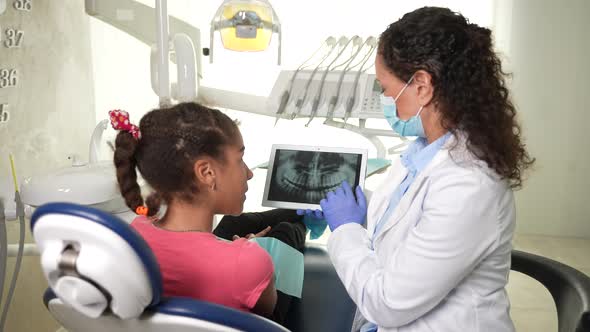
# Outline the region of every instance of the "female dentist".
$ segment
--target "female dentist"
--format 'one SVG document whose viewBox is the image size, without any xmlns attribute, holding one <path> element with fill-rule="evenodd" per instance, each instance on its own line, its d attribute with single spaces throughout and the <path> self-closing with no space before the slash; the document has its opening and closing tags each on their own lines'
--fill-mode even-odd
<svg viewBox="0 0 590 332">
<path fill-rule="evenodd" d="M 387 28 L 381 35 L 375 64 L 377 78 L 383 89 L 382 101 L 385 118 L 399 135 L 418 137 L 392 166 L 388 177 L 372 196 L 369 206 L 360 187 L 355 189 L 356 196 L 346 182 L 320 202 L 323 214 L 332 232 L 328 244 L 328 251 L 339 277 L 358 308 L 352 331 L 446 332 L 467 331 L 515 331 L 509 313 L 509 300 L 505 289 L 510 269 L 511 245 L 515 224 L 515 205 L 512 190 L 521 186 L 523 171 L 535 161 L 529 156 L 521 139 L 514 106 L 510 100 L 500 61 L 493 50 L 490 30 L 470 23 L 462 16 L 445 8 L 424 7 L 407 14 Z"/>
</svg>

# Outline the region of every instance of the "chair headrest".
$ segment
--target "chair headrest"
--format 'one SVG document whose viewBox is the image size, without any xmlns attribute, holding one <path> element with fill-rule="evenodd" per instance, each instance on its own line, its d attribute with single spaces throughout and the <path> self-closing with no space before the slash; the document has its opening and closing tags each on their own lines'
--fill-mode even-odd
<svg viewBox="0 0 590 332">
<path fill-rule="evenodd" d="M 146 307 L 158 304 L 162 291 L 162 279 L 156 259 L 146 242 L 125 222 L 114 216 L 96 209 L 70 203 L 50 203 L 37 208 L 31 219 L 31 228 L 33 236 L 41 254 L 41 264 L 49 285 L 60 299 L 78 311 L 91 317 L 99 317 L 107 307 L 116 315 L 124 319 L 139 316 Z"/>
</svg>

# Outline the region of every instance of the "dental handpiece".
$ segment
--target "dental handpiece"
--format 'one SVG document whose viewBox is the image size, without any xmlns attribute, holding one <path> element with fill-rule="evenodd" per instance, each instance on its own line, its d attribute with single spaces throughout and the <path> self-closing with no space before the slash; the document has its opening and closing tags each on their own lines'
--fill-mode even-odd
<svg viewBox="0 0 590 332">
<path fill-rule="evenodd" d="M 332 119 L 333 117 L 333 113 L 337 103 L 339 96 L 339 89 L 341 88 L 338 88 L 337 95 L 331 97 L 329 102 L 328 105 L 328 110 L 325 121 L 328 121 Z"/>
<path fill-rule="evenodd" d="M 293 83 L 301 67 L 296 70 L 291 79 L 289 85 L 289 89 L 285 90 L 281 96 L 279 107 L 276 113 L 275 120 L 275 127 L 278 122 L 278 121 L 284 112 L 286 108 L 290 98 L 291 91 L 293 87 Z"/>
<path fill-rule="evenodd" d="M 307 96 L 309 89 L 309 87 L 319 67 L 319 64 L 313 71 L 310 76 L 305 86 L 304 91 L 303 97 L 298 99 L 296 102 L 296 110 L 291 115 L 291 119 L 293 119 L 299 114 Z"/>
<path fill-rule="evenodd" d="M 281 96 L 279 107 L 277 110 L 275 118 L 275 126 L 282 115 L 285 111 L 289 101 L 293 87 L 295 79 L 300 71 L 305 68 L 307 63 L 315 57 L 317 53 L 321 51 L 324 47 L 326 45 L 333 48 L 336 44 L 336 39 L 330 35 L 324 42 L 314 53 L 299 66 L 293 74 L 289 82 L 288 89 L 285 90 Z"/>
<path fill-rule="evenodd" d="M 311 109 L 310 117 L 308 121 L 305 125 L 305 127 L 307 127 L 315 117 L 315 115 L 319 106 L 320 100 L 321 88 L 320 90 L 320 94 L 315 98 L 314 99 L 312 106 L 312 111 Z"/>
<path fill-rule="evenodd" d="M 345 125 L 347 121 L 351 115 L 353 108 L 356 102 L 356 98 L 358 83 L 360 76 L 360 74 L 367 70 L 369 67 L 362 69 L 376 48 L 377 44 L 376 42 L 376 38 L 372 37 L 366 40 L 371 47 L 371 48 L 362 60 L 362 63 L 358 71 L 354 81 L 350 97 L 348 98 L 345 109 L 344 121 Z"/>
<path fill-rule="evenodd" d="M 356 97 L 359 78 L 362 71 L 361 72 L 360 68 L 355 77 L 351 92 L 351 96 L 348 99 L 346 103 L 345 108 L 344 123 L 346 123 L 351 114 L 356 101 Z"/>
<path fill-rule="evenodd" d="M 314 99 L 309 119 L 305 126 L 307 127 L 315 117 L 317 110 L 319 106 L 325 83 L 326 77 L 331 69 L 333 64 L 337 61 L 344 52 L 350 43 L 353 42 L 353 45 L 359 45 L 362 40 L 359 36 L 355 36 L 348 40 L 344 45 L 342 49 L 327 67 L 324 71 L 320 84 L 319 90 Z M 353 58 L 349 58 L 345 63 L 349 63 Z M 343 41 L 343 39 L 340 40 Z"/>
<path fill-rule="evenodd" d="M 326 117 L 326 121 L 328 121 L 332 119 L 333 118 L 333 114 L 340 95 L 341 88 L 344 77 L 347 71 L 346 67 L 341 74 L 336 88 L 336 95 L 331 97 L 328 106 L 328 111 Z"/>
<path fill-rule="evenodd" d="M 300 112 L 303 106 L 308 94 L 309 88 L 314 77 L 318 70 L 326 59 L 332 54 L 338 44 L 346 43 L 347 40 L 346 37 L 340 37 L 339 42 L 334 44 L 331 49 L 327 54 L 314 69 L 311 74 L 305 86 L 303 97 L 298 99 L 296 103 L 296 108 L 295 112 L 291 114 L 291 119 L 294 119 Z"/>
<path fill-rule="evenodd" d="M 365 45 L 373 43 L 374 37 L 368 37 L 365 41 L 357 50 L 354 54 L 350 59 L 343 70 L 339 78 L 336 89 L 336 95 L 331 98 L 328 107 L 328 112 L 326 117 L 326 121 L 329 121 L 333 119 L 333 113 L 340 97 L 340 94 L 344 77 L 348 71 L 358 65 L 351 66 L 354 60 L 365 46 Z M 363 58 L 361 62 L 365 59 Z"/>
<path fill-rule="evenodd" d="M 282 95 L 279 107 L 276 113 L 274 127 L 277 123 L 281 116 L 284 112 L 288 103 L 290 96 L 290 90 L 285 90 Z"/>
<path fill-rule="evenodd" d="M 354 95 L 347 100 L 345 111 L 344 123 L 346 123 L 352 112 L 352 110 L 356 101 L 356 91 Z"/>
</svg>

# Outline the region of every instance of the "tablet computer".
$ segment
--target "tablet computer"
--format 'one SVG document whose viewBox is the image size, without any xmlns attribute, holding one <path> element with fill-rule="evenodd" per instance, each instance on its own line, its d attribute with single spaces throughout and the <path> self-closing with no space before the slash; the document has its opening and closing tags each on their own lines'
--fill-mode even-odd
<svg viewBox="0 0 590 332">
<path fill-rule="evenodd" d="M 262 205 L 268 207 L 295 209 L 320 209 L 319 202 L 326 197 L 328 192 L 336 190 L 345 179 L 353 189 L 358 185 L 364 188 L 364 181 L 366 173 L 367 157 L 367 150 L 354 148 L 342 148 L 311 146 L 287 145 L 273 145 L 269 161 Z"/>
</svg>

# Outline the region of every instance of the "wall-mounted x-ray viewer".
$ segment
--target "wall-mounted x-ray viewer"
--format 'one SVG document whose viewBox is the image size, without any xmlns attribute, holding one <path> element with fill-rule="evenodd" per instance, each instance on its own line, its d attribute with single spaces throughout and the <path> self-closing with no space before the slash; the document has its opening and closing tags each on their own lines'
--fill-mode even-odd
<svg viewBox="0 0 590 332">
<path fill-rule="evenodd" d="M 281 29 L 279 20 L 273 8 L 267 0 L 225 0 L 220 6 L 211 22 L 210 39 L 210 62 L 213 63 L 215 31 L 219 31 L 224 48 L 233 51 L 250 52 L 263 51 L 267 49 L 271 42 L 273 33 L 278 33 L 278 65 L 281 65 Z"/>
<path fill-rule="evenodd" d="M 319 201 L 327 196 L 328 192 L 336 190 L 345 179 L 354 188 L 358 185 L 363 187 L 366 173 L 367 157 L 367 150 L 363 149 L 286 145 L 273 145 L 270 158 L 262 205 L 269 207 L 296 209 L 320 209 Z"/>
</svg>

